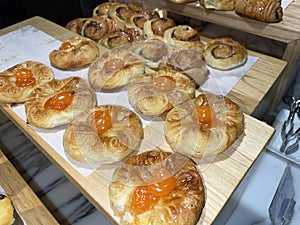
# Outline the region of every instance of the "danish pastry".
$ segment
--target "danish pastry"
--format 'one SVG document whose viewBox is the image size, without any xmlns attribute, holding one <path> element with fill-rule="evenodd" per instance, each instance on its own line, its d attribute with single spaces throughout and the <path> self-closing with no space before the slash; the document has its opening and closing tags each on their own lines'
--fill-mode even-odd
<svg viewBox="0 0 300 225">
<path fill-rule="evenodd" d="M 98 45 L 90 39 L 79 36 L 74 36 L 63 42 L 59 48 L 52 51 L 49 55 L 49 59 L 52 66 L 62 69 L 69 69 L 82 67 L 90 64 L 98 57 L 99 53 Z"/>
<path fill-rule="evenodd" d="M 205 9 L 212 9 L 226 11 L 231 11 L 235 9 L 235 0 L 201 0 L 200 3 Z"/>
<path fill-rule="evenodd" d="M 128 47 L 128 50 L 131 51 L 136 54 L 145 65 L 150 68 L 155 70 L 159 68 L 158 67 L 161 61 L 165 59 L 170 54 L 171 50 L 169 46 L 166 41 L 162 38 L 158 36 L 144 40 L 146 41 L 137 42 Z"/>
<path fill-rule="evenodd" d="M 283 14 L 283 10 L 281 4 L 281 0 L 236 0 L 235 7 L 235 12 L 240 15 L 249 17 L 260 21 L 267 22 L 278 22 L 282 20 Z"/>
<path fill-rule="evenodd" d="M 109 49 L 113 49 L 114 48 L 119 47 L 135 42 L 145 40 L 143 33 L 140 33 L 137 29 L 131 28 L 125 28 L 125 29 L 118 31 L 111 32 L 104 36 L 98 43 L 99 44 Z"/>
<path fill-rule="evenodd" d="M 191 27 L 187 25 L 177 25 L 179 26 L 172 27 L 166 30 L 165 31 L 163 35 L 164 37 L 170 45 L 177 47 L 183 48 L 185 49 L 198 50 L 202 52 L 204 45 L 201 41 L 200 35 L 198 31 Z"/>
<path fill-rule="evenodd" d="M 226 37 L 221 37 L 212 40 L 206 44 L 204 48 L 203 55 L 207 64 L 212 67 L 221 70 L 229 70 L 240 66 L 246 63 L 248 54 L 246 48 L 238 42 L 230 38 Z"/>
<path fill-rule="evenodd" d="M 186 50 L 182 49 L 173 52 L 168 55 L 167 59 L 163 59 L 159 64 L 159 69 L 165 68 L 169 68 L 177 70 L 189 77 L 195 84 L 196 88 L 202 85 L 204 82 L 208 77 L 210 73 L 206 65 L 205 60 L 203 56 L 200 52 L 191 50 Z"/>
<path fill-rule="evenodd" d="M 114 4 L 118 4 L 114 2 L 104 2 L 94 7 L 92 15 L 93 17 L 98 16 L 108 17 L 110 7 Z"/>
<path fill-rule="evenodd" d="M 128 97 L 130 104 L 134 107 L 144 115 L 160 115 L 168 111 L 176 105 L 189 100 L 194 97 L 195 91 L 195 86 L 193 82 L 186 76 L 179 72 L 171 69 L 164 69 L 152 73 L 148 73 L 136 78 L 130 82 L 127 89 Z"/>
<path fill-rule="evenodd" d="M 144 27 L 144 23 L 147 21 L 154 19 L 159 18 L 159 14 L 158 13 L 154 11 L 153 13 L 140 13 L 134 14 L 130 16 L 128 16 L 125 20 L 125 24 L 126 28 L 132 28 L 137 30 L 142 34 L 144 34 L 144 30 L 143 32 Z"/>
<path fill-rule="evenodd" d="M 134 78 L 144 73 L 145 69 L 144 65 L 138 58 L 135 54 L 131 52 L 124 49 L 112 49 L 114 50 L 103 52 L 90 66 L 88 72 L 88 79 L 92 87 L 96 90 L 108 90 L 125 86 L 130 81 Z"/>
<path fill-rule="evenodd" d="M 132 156 L 127 160 L 118 168 L 114 172 L 111 183 L 109 185 L 109 197 L 112 208 L 115 215 L 120 218 L 120 224 L 134 225 L 155 224 L 194 225 L 198 222 L 205 204 L 205 193 L 202 178 L 194 162 L 190 159 L 180 154 L 160 151 L 160 149 L 153 149 L 153 150 Z"/>
<path fill-rule="evenodd" d="M 76 18 L 72 20 L 67 23 L 66 28 L 75 33 L 78 34 L 82 35 L 82 30 L 84 23 L 90 18 Z"/>
<path fill-rule="evenodd" d="M 165 30 L 170 29 L 168 28 L 175 27 L 176 25 L 176 23 L 171 18 L 167 17 L 162 17 L 164 18 L 158 18 L 147 21 L 144 24 L 144 29 L 143 27 L 145 37 L 148 38 L 150 38 L 154 36 L 159 36 L 163 37 Z"/>
<path fill-rule="evenodd" d="M 173 151 L 182 153 L 188 156 L 196 157 L 200 158 L 208 156 L 213 156 L 223 152 L 236 141 L 237 138 L 243 133 L 244 127 L 244 116 L 239 106 L 228 98 L 221 96 L 207 93 L 198 95 L 195 99 L 176 106 L 171 110 L 168 113 L 165 120 L 165 134 L 166 140 Z"/>
<path fill-rule="evenodd" d="M 44 84 L 50 81 L 55 77 L 51 69 L 47 66 L 41 63 L 33 61 L 25 61 L 14 66 L 0 73 L 0 101 L 7 103 L 23 103 L 34 89 L 39 86 Z"/>
<path fill-rule="evenodd" d="M 75 116 L 87 108 L 96 106 L 97 101 L 96 94 L 86 81 L 78 77 L 70 77 L 65 79 L 59 80 L 53 80 L 35 89 L 28 98 L 25 104 L 25 110 L 27 118 L 27 122 L 37 127 L 44 128 L 52 128 L 61 125 L 69 123 Z"/>
<path fill-rule="evenodd" d="M 143 129 L 142 124 L 138 116 L 133 112 L 125 107 L 113 105 L 102 105 L 87 109 L 74 118 L 68 125 L 63 136 L 63 145 L 66 152 L 71 158 L 78 161 L 92 163 L 109 163 L 121 160 L 125 157 L 138 151 L 141 141 L 143 138 Z"/>
<path fill-rule="evenodd" d="M 177 4 L 184 4 L 198 1 L 196 0 L 167 0 L 170 2 Z"/>
</svg>

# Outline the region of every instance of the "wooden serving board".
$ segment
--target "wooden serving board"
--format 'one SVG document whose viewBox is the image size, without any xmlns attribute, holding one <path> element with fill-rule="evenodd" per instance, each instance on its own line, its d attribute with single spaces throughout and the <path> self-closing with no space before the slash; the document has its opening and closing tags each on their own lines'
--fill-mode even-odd
<svg viewBox="0 0 300 225">
<path fill-rule="evenodd" d="M 266 124 L 246 114 L 245 115 L 245 132 L 226 152 L 212 159 L 204 164 L 201 161 L 199 168 L 203 178 L 206 191 L 206 204 L 203 212 L 198 224 L 211 224 L 215 219 L 245 175 L 268 142 L 274 133 L 274 129 Z M 100 212 L 113 224 L 118 224 L 118 220 L 113 214 L 108 197 L 109 175 L 112 171 L 112 168 L 102 166 L 87 176 L 83 176 L 79 171 L 64 158 L 44 139 L 30 126 L 6 104 L 0 103 L 0 108 L 24 133 L 64 174 L 68 179 L 76 185 L 79 189 Z M 4 34 L 27 25 L 32 25 L 56 38 L 60 40 L 64 40 L 74 34 L 64 28 L 42 18 L 35 17 L 16 25 L 2 30 L 1 29 L 0 34 Z M 145 145 L 151 144 L 165 149 L 169 149 L 160 130 L 161 122 L 153 122 L 145 129 Z M 268 66 L 273 66 L 281 71 L 278 63 L 283 65 L 282 61 L 259 54 L 257 54 L 260 58 L 259 62 L 266 67 L 265 61 Z M 247 79 L 256 79 L 262 76 L 260 72 L 256 66 L 255 69 L 247 74 L 241 83 L 245 83 Z M 260 96 L 255 100 L 256 104 L 251 101 L 253 107 L 247 111 L 253 111 L 260 101 Z M 246 104 L 248 101 L 249 94 L 242 97 L 237 95 Z M 276 81 L 274 74 L 275 68 L 268 82 L 271 83 Z M 269 88 L 263 89 L 266 87 L 259 86 L 262 93 L 266 93 Z M 253 94 L 250 99 L 253 100 Z M 268 69 L 265 70 L 269 74 Z"/>
</svg>

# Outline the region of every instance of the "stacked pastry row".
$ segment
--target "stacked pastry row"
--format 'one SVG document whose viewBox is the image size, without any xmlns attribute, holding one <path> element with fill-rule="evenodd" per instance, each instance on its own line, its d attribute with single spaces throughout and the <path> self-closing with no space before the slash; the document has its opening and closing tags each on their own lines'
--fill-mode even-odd
<svg viewBox="0 0 300 225">
<path fill-rule="evenodd" d="M 167 12 L 162 10 L 163 13 L 153 10 L 148 10 L 133 4 L 105 2 L 98 5 L 93 12 L 93 17 L 87 18 L 76 18 L 69 22 L 66 27 L 72 31 L 90 39 L 94 41 L 99 45 L 111 49 L 123 47 L 132 49 L 139 56 L 144 60 L 151 69 L 157 69 L 158 62 L 162 62 L 166 55 L 170 55 L 170 49 L 173 48 L 172 54 L 179 49 L 196 52 L 197 50 L 198 59 L 202 53 L 202 59 L 211 67 L 221 70 L 228 70 L 243 65 L 247 59 L 247 51 L 244 46 L 231 38 L 223 37 L 215 39 L 208 43 L 202 42 L 200 34 L 197 30 L 187 25 L 176 25 L 174 21 L 167 16 Z M 169 45 L 168 51 L 163 46 Z M 181 56 L 181 63 L 185 60 Z M 58 63 L 52 65 L 59 67 Z M 60 51 L 56 54 L 63 54 Z"/>
<path fill-rule="evenodd" d="M 177 4 L 184 4 L 192 2 L 200 2 L 200 5 L 206 9 L 218 10 L 223 11 L 235 11 L 239 15 L 249 17 L 260 21 L 269 22 L 278 22 L 282 20 L 283 14 L 283 10 L 281 4 L 281 0 L 197 0 L 167 0 Z"/>
</svg>

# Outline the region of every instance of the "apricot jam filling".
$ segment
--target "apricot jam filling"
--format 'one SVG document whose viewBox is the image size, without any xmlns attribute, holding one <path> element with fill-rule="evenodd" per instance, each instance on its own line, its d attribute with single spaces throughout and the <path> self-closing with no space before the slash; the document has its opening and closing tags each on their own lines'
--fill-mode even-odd
<svg viewBox="0 0 300 225">
<path fill-rule="evenodd" d="M 16 71 L 14 75 L 16 79 L 16 85 L 19 87 L 24 87 L 32 85 L 36 83 L 36 81 L 34 77 L 33 76 L 33 72 L 31 70 L 23 68 L 21 68 Z"/>
<path fill-rule="evenodd" d="M 64 110 L 65 109 L 72 103 L 75 92 L 61 92 L 48 99 L 44 105 L 44 109 L 60 110 Z"/>
<path fill-rule="evenodd" d="M 112 120 L 110 114 L 108 110 L 96 110 L 98 111 L 94 111 L 87 119 L 87 123 L 90 127 L 94 128 L 99 135 L 103 134 L 105 132 L 109 129 L 112 128 Z"/>
</svg>

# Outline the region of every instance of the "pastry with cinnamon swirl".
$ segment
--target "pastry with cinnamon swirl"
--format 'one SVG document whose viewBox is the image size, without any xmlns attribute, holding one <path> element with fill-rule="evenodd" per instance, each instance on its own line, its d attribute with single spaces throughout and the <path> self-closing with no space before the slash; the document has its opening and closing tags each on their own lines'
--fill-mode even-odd
<svg viewBox="0 0 300 225">
<path fill-rule="evenodd" d="M 176 24 L 173 19 L 172 19 L 168 17 L 162 17 L 164 18 L 159 18 L 150 20 L 145 22 L 143 30 L 144 30 L 144 34 L 146 38 L 150 38 L 154 36 L 159 36 L 163 37 L 165 31 L 170 28 L 176 26 Z"/>
<path fill-rule="evenodd" d="M 136 42 L 140 41 L 145 40 L 143 33 L 141 33 L 137 30 L 133 28 L 125 28 L 125 29 L 118 31 L 111 32 L 106 35 L 100 40 L 97 43 L 109 49 L 113 49 L 114 48 L 119 47 Z"/>
<path fill-rule="evenodd" d="M 204 48 L 203 55 L 207 64 L 212 67 L 221 70 L 228 70 L 241 66 L 246 63 L 248 55 L 247 50 L 243 45 L 236 41 L 230 38 L 226 37 L 221 37 L 212 40 L 206 44 Z"/>
<path fill-rule="evenodd" d="M 235 4 L 235 12 L 240 15 L 252 18 L 260 21 L 267 22 L 278 22 L 282 20 L 283 14 L 283 10 L 281 4 L 281 0 L 237 0 Z"/>
<path fill-rule="evenodd" d="M 54 75 L 51 69 L 47 66 L 39 62 L 31 61 L 25 61 L 14 66 L 0 73 L 0 101 L 7 103 L 21 103 L 25 102 L 28 97 L 35 88 L 53 80 Z"/>
<path fill-rule="evenodd" d="M 195 85 L 188 77 L 181 73 L 177 71 L 170 69 L 163 69 L 152 73 L 148 73 L 136 78 L 129 83 L 127 91 L 130 104 L 144 115 L 149 116 L 160 115 L 168 111 L 176 105 L 177 105 L 193 98 L 195 94 Z"/>
<path fill-rule="evenodd" d="M 96 95 L 94 91 L 89 85 L 86 81 L 81 78 L 77 77 L 70 77 L 65 79 L 59 80 L 53 80 L 35 89 L 28 98 L 25 104 L 25 110 L 27 118 L 27 122 L 32 125 L 41 128 L 52 128 L 61 125 L 69 123 L 75 116 L 87 108 L 93 107 L 97 104 L 97 100 Z"/>
<path fill-rule="evenodd" d="M 114 171 L 111 183 L 109 185 L 109 197 L 112 208 L 115 215 L 120 218 L 120 224 L 134 225 L 157 224 L 188 225 L 194 225 L 198 222 L 205 204 L 205 192 L 202 178 L 194 162 L 190 159 L 180 154 L 175 153 L 165 152 L 157 148 L 137 155 L 132 156 Z"/>
<path fill-rule="evenodd" d="M 50 62 L 52 66 L 62 69 L 66 69 L 79 68 L 90 64 L 98 57 L 99 53 L 98 45 L 94 41 L 90 39 L 79 36 L 74 36 L 63 42 L 59 48 L 54 50 L 50 52 L 49 57 Z"/>
<path fill-rule="evenodd" d="M 196 157 L 200 158 L 208 156 L 214 156 L 223 152 L 231 146 L 244 131 L 244 116 L 239 106 L 227 97 L 208 93 L 198 95 L 196 98 L 176 106 L 171 110 L 168 113 L 165 120 L 165 134 L 166 140 L 174 152 L 179 152 L 188 156 Z"/>
<path fill-rule="evenodd" d="M 88 72 L 88 78 L 91 85 L 95 90 L 108 90 L 125 86 L 133 79 L 138 76 L 144 73 L 145 69 L 144 65 L 135 54 L 130 51 L 123 49 L 115 49 L 101 53 L 99 57 L 90 65 Z"/>
<path fill-rule="evenodd" d="M 202 52 L 204 45 L 201 40 L 199 32 L 193 28 L 187 25 L 180 25 L 167 29 L 164 33 L 164 37 L 170 45 L 186 49 L 198 50 Z"/>
<path fill-rule="evenodd" d="M 103 105 L 87 109 L 74 118 L 68 125 L 63 136 L 63 145 L 66 153 L 73 159 L 77 161 L 91 163 L 110 163 L 122 160 L 125 157 L 138 151 L 141 141 L 143 138 L 143 129 L 141 121 L 135 113 L 125 107 L 113 105 Z"/>
</svg>

